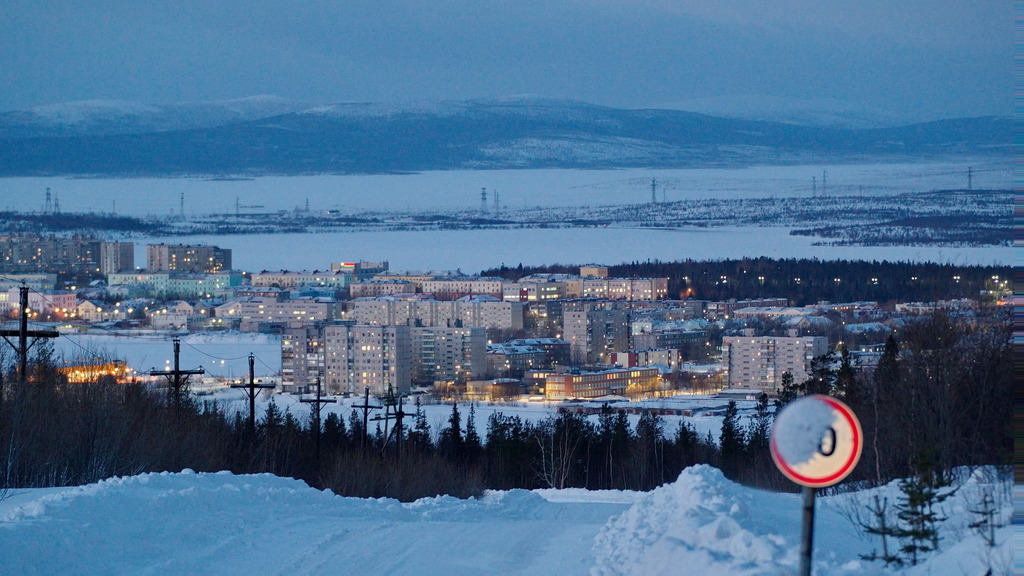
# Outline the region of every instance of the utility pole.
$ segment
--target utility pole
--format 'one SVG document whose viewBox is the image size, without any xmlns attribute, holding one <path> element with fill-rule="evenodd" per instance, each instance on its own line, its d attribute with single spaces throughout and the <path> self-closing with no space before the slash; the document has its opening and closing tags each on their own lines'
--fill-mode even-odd
<svg viewBox="0 0 1024 576">
<path fill-rule="evenodd" d="M 366 387 L 364 393 L 364 403 L 361 405 L 354 405 L 353 408 L 362 408 L 363 412 L 363 436 L 360 443 L 362 451 L 365 451 L 366 440 L 368 435 L 368 423 L 369 419 L 368 415 L 370 409 L 377 409 L 381 406 L 369 405 L 369 387 Z"/>
<path fill-rule="evenodd" d="M 321 412 L 323 404 L 332 403 L 337 403 L 336 399 L 323 397 L 321 391 L 321 379 L 318 375 L 316 379 L 316 396 L 313 398 L 301 398 L 299 402 L 315 404 L 312 410 L 313 417 L 314 434 L 316 450 L 316 461 L 319 465 L 320 459 L 321 417 Z"/>
<path fill-rule="evenodd" d="M 249 402 L 249 428 L 251 434 L 255 433 L 255 399 L 261 391 L 275 388 L 275 385 L 271 383 L 256 383 L 254 377 L 254 356 L 251 352 L 248 357 L 249 367 L 249 380 L 248 384 L 231 384 L 231 388 L 240 388 L 245 389 Z"/>
<path fill-rule="evenodd" d="M 27 382 L 27 363 L 28 351 L 41 338 L 57 338 L 60 334 L 54 330 L 28 330 L 28 315 L 30 311 L 28 306 L 29 290 L 28 285 L 19 286 L 19 330 L 0 330 L 0 335 L 18 353 L 18 377 L 21 382 Z M 8 337 L 18 337 L 18 345 L 14 344 Z M 34 338 L 30 343 L 29 338 Z"/>
<path fill-rule="evenodd" d="M 403 432 L 403 421 L 405 414 L 402 408 L 402 399 L 401 395 L 396 395 L 390 384 L 387 392 L 382 398 L 385 410 L 385 413 L 374 418 L 374 421 L 384 421 L 385 428 L 384 433 L 384 444 L 381 448 L 381 454 L 385 453 L 390 442 L 390 433 L 388 429 L 388 422 L 393 419 L 396 422 L 393 431 L 395 435 L 396 450 L 399 458 L 401 455 L 401 447 Z"/>
<path fill-rule="evenodd" d="M 188 380 L 191 375 L 197 375 L 206 374 L 202 367 L 195 370 L 180 370 L 180 338 L 173 338 L 174 365 L 174 369 L 169 371 L 163 371 L 151 370 L 150 376 L 165 376 L 169 384 L 174 397 L 174 409 L 176 419 L 180 417 L 180 407 L 183 388 L 187 389 Z"/>
</svg>

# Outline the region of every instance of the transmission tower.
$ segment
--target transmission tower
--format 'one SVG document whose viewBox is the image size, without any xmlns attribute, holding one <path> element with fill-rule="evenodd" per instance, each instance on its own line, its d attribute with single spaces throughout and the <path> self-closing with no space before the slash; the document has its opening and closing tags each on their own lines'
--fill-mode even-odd
<svg viewBox="0 0 1024 576">
<path fill-rule="evenodd" d="M 972 167 L 969 167 L 967 172 L 968 182 L 968 191 L 972 191 L 972 181 L 973 171 Z"/>
<path fill-rule="evenodd" d="M 44 214 L 50 214 L 52 209 L 51 198 L 51 190 L 48 186 L 46 189 L 45 199 Z"/>
<path fill-rule="evenodd" d="M 656 187 L 656 179 L 652 177 L 651 182 L 651 204 L 657 204 Z"/>
<path fill-rule="evenodd" d="M 484 186 L 481 190 L 481 212 L 485 214 L 488 212 L 487 197 L 487 192 Z"/>
</svg>

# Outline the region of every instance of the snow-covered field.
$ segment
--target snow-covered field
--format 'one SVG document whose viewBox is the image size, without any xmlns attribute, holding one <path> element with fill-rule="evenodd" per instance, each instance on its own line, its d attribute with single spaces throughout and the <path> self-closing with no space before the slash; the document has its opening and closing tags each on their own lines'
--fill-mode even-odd
<svg viewBox="0 0 1024 576">
<path fill-rule="evenodd" d="M 201 366 L 209 376 L 226 380 L 244 378 L 248 373 L 248 356 L 251 352 L 256 358 L 254 374 L 258 377 L 280 374 L 281 358 L 280 337 L 275 335 L 244 333 L 196 333 L 181 335 L 180 362 L 181 369 L 194 369 Z M 165 332 L 151 331 L 111 332 L 92 331 L 88 333 L 65 333 L 53 341 L 57 361 L 61 364 L 85 363 L 95 359 L 125 360 L 129 367 L 140 373 L 146 373 L 152 369 L 165 370 L 173 363 L 173 335 Z"/>
<path fill-rule="evenodd" d="M 697 466 L 684 470 L 676 481 L 648 493 L 570 490 L 488 492 L 479 499 L 463 500 L 442 496 L 405 503 L 387 499 L 354 499 L 315 490 L 296 480 L 269 475 L 197 474 L 190 471 L 115 478 L 82 487 L 12 490 L 0 501 L 0 574 L 297 575 L 326 574 L 448 576 L 468 575 L 591 576 L 681 574 L 710 575 L 795 574 L 798 563 L 801 496 L 758 491 L 730 483 L 715 468 Z M 998 548 L 989 550 L 967 525 L 976 518 L 970 512 L 983 489 L 991 487 L 985 474 L 975 473 L 945 504 L 940 552 L 913 568 L 899 573 L 859 558 L 877 546 L 853 526 L 848 516 L 876 492 L 894 502 L 898 494 L 894 484 L 873 491 L 818 497 L 813 568 L 817 575 L 960 575 L 1012 573 L 1011 528 L 997 530 Z M 1011 509 L 1007 484 L 994 489 L 1000 505 L 999 522 L 1008 523 Z"/>
</svg>

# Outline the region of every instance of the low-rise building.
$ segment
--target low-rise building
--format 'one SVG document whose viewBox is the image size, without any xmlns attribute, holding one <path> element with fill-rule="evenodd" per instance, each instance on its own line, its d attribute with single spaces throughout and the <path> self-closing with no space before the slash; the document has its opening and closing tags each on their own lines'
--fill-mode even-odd
<svg viewBox="0 0 1024 576">
<path fill-rule="evenodd" d="M 309 286 L 317 286 L 328 287 L 338 290 L 343 290 L 352 283 L 353 275 L 342 270 L 326 271 L 315 270 L 311 271 L 264 271 L 250 275 L 252 287 L 274 287 L 286 289 Z"/>
<path fill-rule="evenodd" d="M 436 297 L 449 300 L 468 295 L 479 295 L 486 294 L 500 299 L 502 295 L 502 286 L 505 280 L 498 277 L 460 276 L 451 276 L 425 280 L 420 283 L 422 292 L 432 294 Z"/>
<path fill-rule="evenodd" d="M 660 374 L 656 368 L 626 368 L 591 372 L 575 370 L 567 373 L 548 374 L 545 381 L 545 397 L 553 401 L 568 398 L 598 398 L 604 396 L 614 395 L 638 398 L 658 392 L 662 388 Z"/>
<path fill-rule="evenodd" d="M 239 330 L 246 332 L 261 331 L 269 324 L 285 325 L 298 323 L 325 322 L 341 318 L 342 305 L 337 299 L 325 297 L 307 297 L 291 298 L 282 293 L 275 297 L 255 297 L 235 299 L 216 306 L 215 316 L 219 318 L 237 318 L 239 322 Z"/>
<path fill-rule="evenodd" d="M 600 298 L 612 300 L 658 300 L 666 298 L 668 293 L 668 278 L 585 278 L 582 282 L 582 290 L 581 297 L 586 298 Z"/>
</svg>

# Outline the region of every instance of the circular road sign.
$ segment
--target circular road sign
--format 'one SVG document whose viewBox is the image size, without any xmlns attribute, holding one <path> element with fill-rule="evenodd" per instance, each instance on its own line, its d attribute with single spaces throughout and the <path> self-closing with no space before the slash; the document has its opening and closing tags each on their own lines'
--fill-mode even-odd
<svg viewBox="0 0 1024 576">
<path fill-rule="evenodd" d="M 780 471 L 791 480 L 801 485 L 814 488 L 830 486 L 839 482 L 851 472 L 860 458 L 863 442 L 862 431 L 858 420 L 849 407 L 837 399 L 822 395 L 808 395 L 800 398 L 787 405 L 775 418 L 771 434 L 770 447 L 772 457 Z"/>
</svg>

